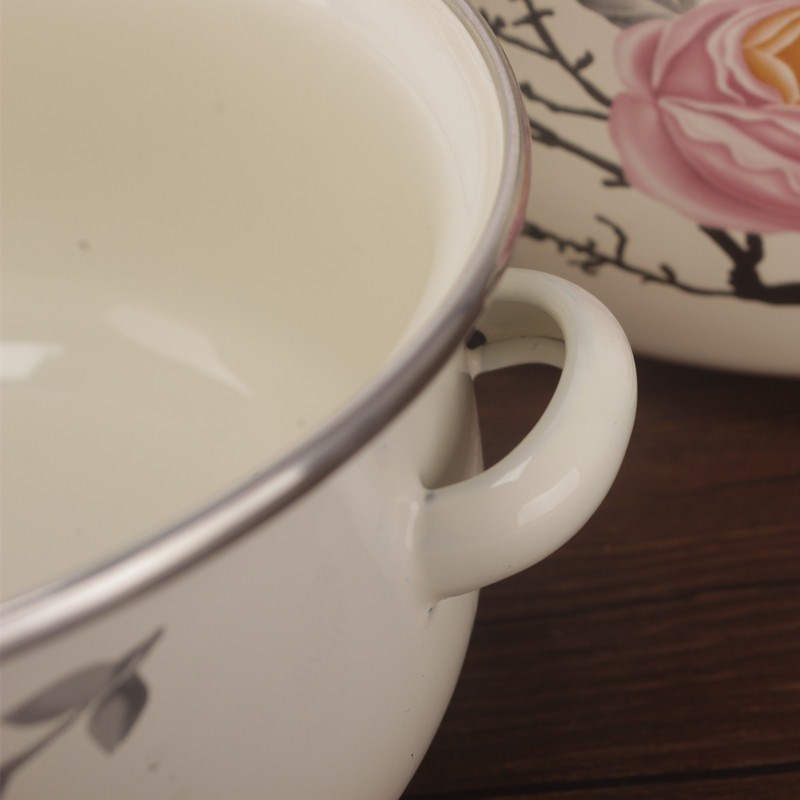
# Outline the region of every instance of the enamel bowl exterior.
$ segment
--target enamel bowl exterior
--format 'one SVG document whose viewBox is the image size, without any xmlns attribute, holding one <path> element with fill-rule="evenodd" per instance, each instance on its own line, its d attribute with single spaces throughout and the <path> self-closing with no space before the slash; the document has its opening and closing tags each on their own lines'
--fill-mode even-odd
<svg viewBox="0 0 800 800">
<path fill-rule="evenodd" d="M 635 372 L 626 339 L 609 313 L 587 293 L 552 276 L 510 271 L 498 288 L 500 300 L 535 303 L 564 326 L 567 349 L 552 336 L 495 340 L 474 351 L 461 346 L 419 397 L 372 441 L 300 499 L 213 554 L 132 597 L 6 657 L 3 662 L 3 745 L 4 797 L 15 798 L 115 796 L 121 800 L 160 800 L 180 796 L 210 800 L 225 794 L 346 800 L 398 797 L 421 760 L 448 704 L 465 654 L 480 587 L 519 571 L 549 554 L 580 528 L 608 492 L 625 452 L 635 410 Z M 483 371 L 522 362 L 564 364 L 564 374 L 549 409 L 529 436 L 501 462 L 483 473 L 471 378 Z M 489 311 L 486 330 L 502 328 L 493 322 Z"/>
</svg>

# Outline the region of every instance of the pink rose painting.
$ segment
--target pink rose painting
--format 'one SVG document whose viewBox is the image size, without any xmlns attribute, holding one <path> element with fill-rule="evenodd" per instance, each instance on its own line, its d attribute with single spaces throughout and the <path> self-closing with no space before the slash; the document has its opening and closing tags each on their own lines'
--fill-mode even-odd
<svg viewBox="0 0 800 800">
<path fill-rule="evenodd" d="M 583 241 L 571 240 L 528 220 L 523 233 L 573 256 L 572 263 L 591 273 L 607 265 L 683 291 L 778 304 L 800 304 L 800 283 L 767 285 L 758 273 L 766 254 L 766 235 L 800 232 L 800 1 L 790 0 L 576 0 L 594 20 L 598 14 L 617 29 L 613 56 L 621 89 L 610 93 L 592 79 L 593 53 L 571 53 L 556 37 L 551 21 L 563 0 L 546 7 L 541 0 L 509 0 L 509 8 L 519 8 L 519 16 L 485 15 L 497 37 L 509 47 L 520 48 L 560 66 L 587 99 L 584 107 L 565 106 L 526 79 L 520 85 L 529 105 L 532 141 L 547 148 L 558 148 L 596 167 L 603 185 L 614 191 L 635 190 L 678 212 L 720 248 L 730 265 L 725 289 L 700 287 L 674 266 L 660 264 L 656 269 L 628 262 L 628 236 L 619 224 L 599 214 L 596 219 L 616 236 L 616 247 L 604 252 L 592 237 Z M 613 160 L 576 142 L 537 115 L 538 106 L 561 115 L 578 115 L 606 124 L 619 160 Z"/>
<path fill-rule="evenodd" d="M 628 181 L 641 191 L 673 207 L 703 225 L 760 233 L 800 230 L 800 4 L 785 1 L 719 0 L 697 7 L 673 20 L 657 19 L 640 22 L 624 31 L 617 39 L 616 62 L 626 90 L 614 98 L 610 116 L 610 129 Z"/>
</svg>

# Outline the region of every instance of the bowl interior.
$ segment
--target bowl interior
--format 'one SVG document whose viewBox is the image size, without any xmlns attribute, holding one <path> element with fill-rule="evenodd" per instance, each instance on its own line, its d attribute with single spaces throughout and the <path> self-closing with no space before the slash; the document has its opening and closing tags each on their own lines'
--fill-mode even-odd
<svg viewBox="0 0 800 800">
<path fill-rule="evenodd" d="M 333 417 L 348 420 L 376 383 L 404 373 L 462 279 L 493 213 L 506 157 L 504 122 L 496 81 L 476 40 L 448 4 L 406 0 L 341 0 L 323 3 L 206 0 L 174 7 L 159 2 L 67 4 L 10 0 L 4 3 L 2 393 L 2 588 L 4 600 L 87 568 L 148 540 L 319 437 Z"/>
</svg>

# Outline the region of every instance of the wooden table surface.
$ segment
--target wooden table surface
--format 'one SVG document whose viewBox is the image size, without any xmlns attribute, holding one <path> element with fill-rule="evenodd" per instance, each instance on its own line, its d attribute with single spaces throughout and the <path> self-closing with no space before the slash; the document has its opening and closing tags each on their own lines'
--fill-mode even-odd
<svg viewBox="0 0 800 800">
<path fill-rule="evenodd" d="M 554 556 L 518 576 L 484 589 L 467 659 L 448 713 L 404 800 L 529 800 L 536 797 L 551 800 L 800 800 L 800 381 L 718 373 L 639 359 L 639 411 L 627 458 L 606 502 L 581 532 Z M 497 459 L 522 437 L 556 382 L 550 369 L 526 367 L 482 377 L 478 388 L 488 462 Z"/>
</svg>

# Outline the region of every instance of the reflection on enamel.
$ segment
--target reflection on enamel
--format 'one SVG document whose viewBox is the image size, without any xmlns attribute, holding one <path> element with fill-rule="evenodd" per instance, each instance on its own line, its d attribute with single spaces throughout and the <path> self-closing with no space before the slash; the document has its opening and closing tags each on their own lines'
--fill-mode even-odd
<svg viewBox="0 0 800 800">
<path fill-rule="evenodd" d="M 209 378 L 230 388 L 246 398 L 253 398 L 253 392 L 237 375 L 222 362 L 212 341 L 203 333 L 184 323 L 156 313 L 150 310 L 132 305 L 121 305 L 106 312 L 105 319 L 117 332 L 130 341 L 165 359 L 177 362 L 198 372 Z"/>
<path fill-rule="evenodd" d="M 533 523 L 556 509 L 564 503 L 568 502 L 568 498 L 576 492 L 581 482 L 581 473 L 577 467 L 572 467 L 552 486 L 546 491 L 530 500 L 521 507 L 517 519 L 520 526 Z"/>
<path fill-rule="evenodd" d="M 46 362 L 61 355 L 64 347 L 51 343 L 7 341 L 0 343 L 0 381 L 7 382 L 23 381 L 29 378 Z"/>
<path fill-rule="evenodd" d="M 519 480 L 532 459 L 527 459 L 512 469 L 505 473 L 492 484 L 492 488 L 496 488 L 505 484 L 513 483 Z"/>
</svg>

